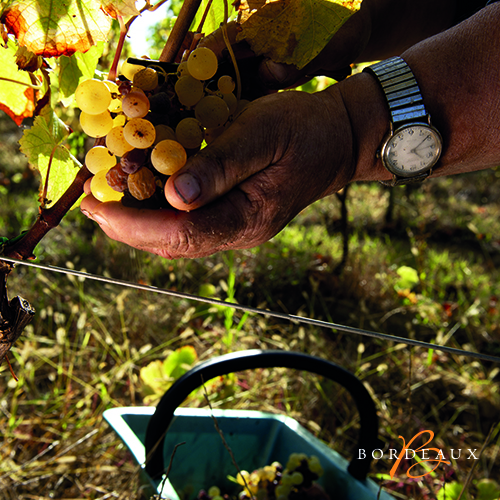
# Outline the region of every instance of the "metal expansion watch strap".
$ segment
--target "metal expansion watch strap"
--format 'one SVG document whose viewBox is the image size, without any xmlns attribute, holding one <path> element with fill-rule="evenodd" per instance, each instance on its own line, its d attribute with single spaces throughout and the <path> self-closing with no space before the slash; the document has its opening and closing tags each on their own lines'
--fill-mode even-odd
<svg viewBox="0 0 500 500">
<path fill-rule="evenodd" d="M 393 57 L 368 67 L 363 70 L 375 76 L 383 91 L 388 104 L 391 120 L 391 132 L 406 124 L 416 123 L 430 125 L 430 117 L 425 107 L 420 89 L 412 71 L 405 61 L 400 57 Z M 432 169 L 408 177 L 398 175 L 393 172 L 394 177 L 392 181 L 381 181 L 382 184 L 393 186 L 403 184 L 423 182 L 430 174 Z"/>
</svg>

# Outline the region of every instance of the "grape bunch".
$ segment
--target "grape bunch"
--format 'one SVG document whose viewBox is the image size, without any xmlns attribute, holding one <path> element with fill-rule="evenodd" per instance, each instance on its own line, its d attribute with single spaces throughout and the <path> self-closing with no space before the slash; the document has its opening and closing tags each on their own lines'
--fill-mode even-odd
<svg viewBox="0 0 500 500">
<path fill-rule="evenodd" d="M 116 82 L 94 79 L 86 80 L 79 85 L 75 94 L 77 106 L 81 109 L 80 123 L 83 130 L 88 136 L 100 139 L 103 144 L 94 146 L 86 153 L 85 164 L 93 176 L 91 183 L 91 192 L 100 201 L 121 201 L 125 204 L 137 204 L 153 208 L 168 206 L 163 191 L 167 179 L 185 165 L 188 157 L 198 152 L 204 143 L 208 144 L 221 134 L 248 101 L 238 100 L 234 93 L 235 83 L 230 75 L 217 76 L 218 60 L 213 51 L 205 47 L 198 47 L 191 51 L 184 61 L 177 65 L 175 73 L 168 73 L 159 65 L 144 66 L 126 63 L 122 67 L 121 74 Z"/>
<path fill-rule="evenodd" d="M 308 500 L 309 490 L 317 479 L 324 473 L 318 457 L 314 456 L 307 457 L 304 453 L 291 453 L 285 469 L 278 461 L 250 472 L 243 470 L 239 472 L 236 478 L 237 483 L 243 488 L 238 497 L 239 500 Z M 207 491 L 203 490 L 198 493 L 198 500 L 230 500 L 228 495 L 222 496 L 220 490 L 217 486 L 213 486 Z"/>
</svg>

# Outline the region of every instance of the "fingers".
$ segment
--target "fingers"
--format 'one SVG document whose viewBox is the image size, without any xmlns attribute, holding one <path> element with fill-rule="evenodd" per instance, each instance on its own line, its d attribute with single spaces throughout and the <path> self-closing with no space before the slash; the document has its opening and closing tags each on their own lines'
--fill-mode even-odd
<svg viewBox="0 0 500 500">
<path fill-rule="evenodd" d="M 172 206 L 180 210 L 193 210 L 207 204 L 228 192 L 240 183 L 278 161 L 283 152 L 283 144 L 287 142 L 280 123 L 282 117 L 279 112 L 270 113 L 267 111 L 276 99 L 273 94 L 249 105 L 240 116 L 220 137 L 199 153 L 190 158 L 187 164 L 178 172 L 169 178 L 165 186 L 165 196 Z"/>
<path fill-rule="evenodd" d="M 219 200 L 193 212 L 182 212 L 170 209 L 156 210 L 149 210 L 126 207 L 117 202 L 101 203 L 91 196 L 87 196 L 82 202 L 81 209 L 84 214 L 98 223 L 103 231 L 111 238 L 142 250 L 157 254 L 166 258 L 196 258 L 209 255 L 222 250 L 249 248 L 262 243 L 281 230 L 288 221 L 285 211 L 271 219 L 268 214 L 276 211 L 276 203 L 271 201 L 266 207 L 261 183 L 250 180 Z"/>
</svg>

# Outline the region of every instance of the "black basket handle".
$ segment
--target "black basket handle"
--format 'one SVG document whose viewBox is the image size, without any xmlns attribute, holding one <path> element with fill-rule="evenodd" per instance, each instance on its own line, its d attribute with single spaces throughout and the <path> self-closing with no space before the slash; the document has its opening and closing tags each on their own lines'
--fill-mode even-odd
<svg viewBox="0 0 500 500">
<path fill-rule="evenodd" d="M 339 366 L 324 359 L 297 352 L 272 350 L 246 350 L 220 356 L 201 363 L 190 370 L 181 377 L 169 388 L 160 401 L 148 424 L 145 437 L 146 461 L 146 470 L 152 478 L 159 478 L 164 472 L 163 446 L 166 433 L 171 422 L 176 408 L 187 398 L 190 393 L 212 378 L 249 369 L 280 367 L 307 371 L 326 377 L 346 388 L 355 402 L 360 418 L 360 428 L 357 449 L 363 449 L 365 458 L 353 457 L 347 469 L 355 479 L 364 480 L 367 476 L 372 459 L 372 451 L 381 447 L 378 438 L 378 420 L 374 403 L 369 393 L 360 380 L 350 372 Z"/>
</svg>

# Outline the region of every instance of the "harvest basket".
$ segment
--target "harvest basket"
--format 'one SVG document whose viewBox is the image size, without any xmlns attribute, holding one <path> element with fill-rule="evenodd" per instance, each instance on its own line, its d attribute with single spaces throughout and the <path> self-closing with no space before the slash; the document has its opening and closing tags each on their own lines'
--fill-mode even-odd
<svg viewBox="0 0 500 500">
<path fill-rule="evenodd" d="M 381 490 L 377 484 L 367 477 L 373 450 L 381 447 L 378 437 L 378 421 L 373 401 L 361 381 L 348 371 L 326 360 L 295 352 L 249 350 L 221 356 L 200 364 L 178 379 L 164 395 L 157 407 L 131 407 L 109 409 L 103 416 L 128 447 L 138 464 L 146 464 L 142 471 L 144 482 L 155 493 L 171 500 L 193 500 L 200 490 L 216 484 L 223 492 L 236 493 L 235 484 L 227 479 L 228 475 L 236 476 L 236 471 L 229 453 L 214 425 L 214 417 L 240 468 L 250 471 L 276 461 L 285 463 L 292 452 L 318 456 L 325 473 L 318 481 L 333 500 L 393 500 L 392 496 Z M 345 387 L 351 395 L 360 416 L 360 430 L 355 455 L 349 462 L 316 438 L 291 417 L 255 411 L 235 410 L 214 410 L 178 408 L 190 393 L 212 378 L 243 370 L 272 367 L 281 367 L 307 371 L 326 377 Z M 168 480 L 162 481 L 176 444 L 186 443 L 176 449 Z M 365 458 L 359 459 L 358 449 L 365 450 Z"/>
</svg>

